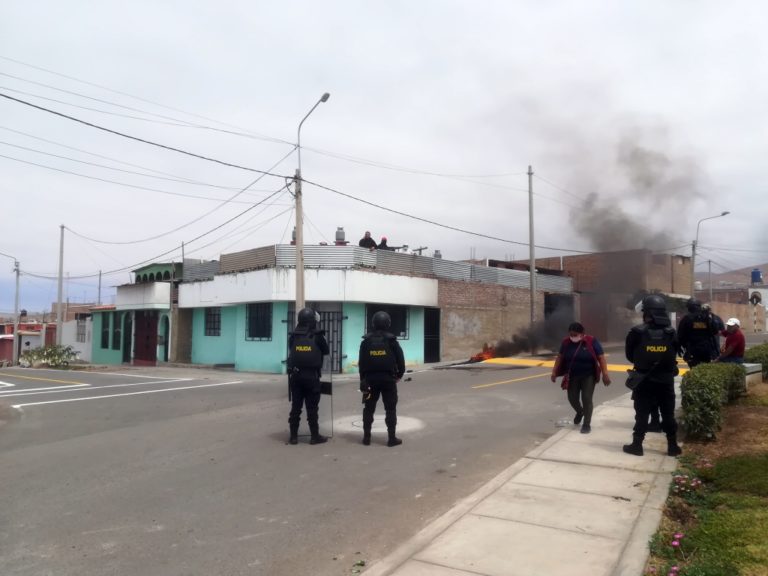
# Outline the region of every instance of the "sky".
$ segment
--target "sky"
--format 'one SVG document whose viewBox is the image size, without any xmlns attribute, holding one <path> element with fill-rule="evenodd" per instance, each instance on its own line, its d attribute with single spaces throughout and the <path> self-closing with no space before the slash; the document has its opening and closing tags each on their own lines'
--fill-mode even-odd
<svg viewBox="0 0 768 576">
<path fill-rule="evenodd" d="M 117 286 L 131 281 L 131 270 L 145 263 L 186 258 L 218 259 L 221 254 L 290 241 L 294 220 L 292 178 L 299 163 L 296 149 L 298 124 L 326 91 L 331 95 L 305 120 L 300 131 L 306 244 L 332 243 L 339 226 L 353 244 L 369 229 L 374 237 L 456 261 L 469 258 L 524 259 L 529 258 L 529 175 L 531 165 L 536 257 L 640 247 L 689 255 L 698 230 L 697 270 L 718 272 L 768 262 L 768 234 L 763 187 L 768 178 L 768 80 L 767 3 L 651 0 L 645 2 L 465 0 L 149 2 L 5 0 L 0 25 L 0 190 L 3 224 L 0 236 L 0 317 L 14 311 L 14 259 L 20 263 L 20 308 L 47 311 L 57 296 L 61 225 L 64 229 L 64 297 L 72 303 L 97 301 L 101 271 L 101 301 L 110 302 Z M 700 222 L 727 210 L 728 216 Z"/>
</svg>

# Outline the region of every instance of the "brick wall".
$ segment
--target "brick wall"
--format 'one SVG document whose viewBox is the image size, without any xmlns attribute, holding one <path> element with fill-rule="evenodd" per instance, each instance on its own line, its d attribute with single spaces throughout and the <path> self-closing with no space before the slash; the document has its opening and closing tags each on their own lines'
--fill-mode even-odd
<svg viewBox="0 0 768 576">
<path fill-rule="evenodd" d="M 742 330 L 746 333 L 764 332 L 766 325 L 765 321 L 766 315 L 766 308 L 760 305 L 756 306 L 749 304 L 743 304 L 720 302 L 711 302 L 713 312 L 722 318 L 723 322 L 726 322 L 728 318 L 734 317 L 740 320 Z"/>
<path fill-rule="evenodd" d="M 498 285 L 456 281 L 438 280 L 438 305 L 441 310 L 441 359 L 445 361 L 456 360 L 465 360 L 482 349 L 484 344 L 494 344 L 501 339 L 511 340 L 512 335 L 528 327 L 530 320 L 530 303 L 529 290 Z M 544 293 L 537 291 L 536 304 L 537 318 L 544 318 Z"/>
</svg>

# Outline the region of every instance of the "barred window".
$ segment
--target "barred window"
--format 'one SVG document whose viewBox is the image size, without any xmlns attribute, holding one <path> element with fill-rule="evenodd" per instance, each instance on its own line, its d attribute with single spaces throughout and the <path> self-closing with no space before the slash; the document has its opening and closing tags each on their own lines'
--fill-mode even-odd
<svg viewBox="0 0 768 576">
<path fill-rule="evenodd" d="M 88 314 L 76 313 L 76 341 L 82 343 L 86 342 L 86 322 L 90 315 Z"/>
<path fill-rule="evenodd" d="M 113 319 L 112 334 L 112 350 L 121 350 L 121 336 L 122 332 L 121 321 L 121 312 L 112 312 Z"/>
<path fill-rule="evenodd" d="M 221 328 L 221 307 L 210 307 L 205 309 L 205 327 L 204 332 L 206 336 L 220 336 Z"/>
<path fill-rule="evenodd" d="M 111 314 L 107 312 L 103 312 L 101 315 L 101 342 L 100 344 L 102 349 L 109 349 L 110 329 L 110 322 Z"/>
<path fill-rule="evenodd" d="M 272 303 L 260 303 L 256 304 L 246 304 L 246 340 L 271 340 L 272 336 Z"/>
<path fill-rule="evenodd" d="M 391 320 L 391 326 L 389 331 L 399 339 L 409 339 L 409 309 L 407 306 L 389 305 L 377 305 L 367 305 L 366 310 L 367 321 L 366 325 L 368 329 L 372 329 L 372 319 L 375 313 L 379 311 L 387 312 L 390 316 Z"/>
</svg>

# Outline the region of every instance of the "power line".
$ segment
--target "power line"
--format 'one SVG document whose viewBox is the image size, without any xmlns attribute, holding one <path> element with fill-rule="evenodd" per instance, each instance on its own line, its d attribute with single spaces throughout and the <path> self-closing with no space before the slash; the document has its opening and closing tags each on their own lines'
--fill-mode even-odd
<svg viewBox="0 0 768 576">
<path fill-rule="evenodd" d="M 316 187 L 376 208 L 415 220 L 434 225 L 443 228 L 463 233 L 474 236 L 516 245 L 524 246 L 528 246 L 528 243 L 520 242 L 480 233 L 440 223 L 436 221 L 413 215 L 377 204 L 320 184 L 310 181 L 304 179 L 303 182 Z M 535 247 L 549 250 L 585 254 L 595 254 L 595 251 L 585 251 L 566 248 L 560 248 L 545 246 L 534 245 Z"/>
<path fill-rule="evenodd" d="M 587 202 L 589 200 L 571 192 L 564 188 L 537 174 L 534 174 L 534 177 L 542 181 L 552 187 L 578 200 L 583 202 Z"/>
<path fill-rule="evenodd" d="M 289 177 L 283 175 L 275 174 L 269 172 L 224 161 L 152 141 L 134 136 L 108 128 L 50 109 L 11 96 L 0 92 L 0 97 L 70 120 L 84 125 L 93 128 L 125 138 L 174 152 L 230 167 L 284 179 Z"/>
</svg>

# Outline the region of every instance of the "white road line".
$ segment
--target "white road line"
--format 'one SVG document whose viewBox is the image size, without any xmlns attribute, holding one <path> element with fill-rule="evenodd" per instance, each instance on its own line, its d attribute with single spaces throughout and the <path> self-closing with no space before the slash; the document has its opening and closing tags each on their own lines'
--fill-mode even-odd
<svg viewBox="0 0 768 576">
<path fill-rule="evenodd" d="M 14 387 L 15 385 L 16 384 L 0 381 L 0 386 L 5 387 Z"/>
<path fill-rule="evenodd" d="M 45 391 L 67 391 L 75 388 L 88 387 L 92 385 L 86 383 L 78 384 L 36 388 L 8 390 L 0 390 L 0 397 L 20 395 L 30 393 L 37 393 Z"/>
<path fill-rule="evenodd" d="M 95 386 L 85 384 L 81 386 L 87 386 L 91 390 L 105 389 L 138 386 L 143 386 L 155 384 L 166 384 L 170 383 L 191 381 L 193 379 L 183 379 L 161 380 L 145 382 L 138 382 L 118 384 Z M 21 391 L 17 390 L 0 393 L 0 398 L 41 394 L 51 394 L 60 391 L 80 391 L 78 390 L 67 389 L 64 387 L 57 387 L 42 391 L 31 389 L 28 391 Z"/>
<path fill-rule="evenodd" d="M 114 376 L 120 376 L 136 378 L 158 378 L 158 376 L 152 375 L 147 376 L 143 375 L 131 374 L 123 373 L 107 372 L 85 371 L 86 373 L 91 374 L 105 375 Z M 191 380 L 188 378 L 184 379 L 179 380 Z"/>
<path fill-rule="evenodd" d="M 126 393 L 122 394 L 105 395 L 79 398 L 72 398 L 48 401 L 17 404 L 12 407 L 19 409 L 23 407 L 81 401 L 93 400 L 138 395 L 150 394 L 200 388 L 216 387 L 229 385 L 242 384 L 244 381 L 233 381 L 232 382 L 205 384 L 196 386 L 192 386 L 153 390 Z"/>
</svg>

